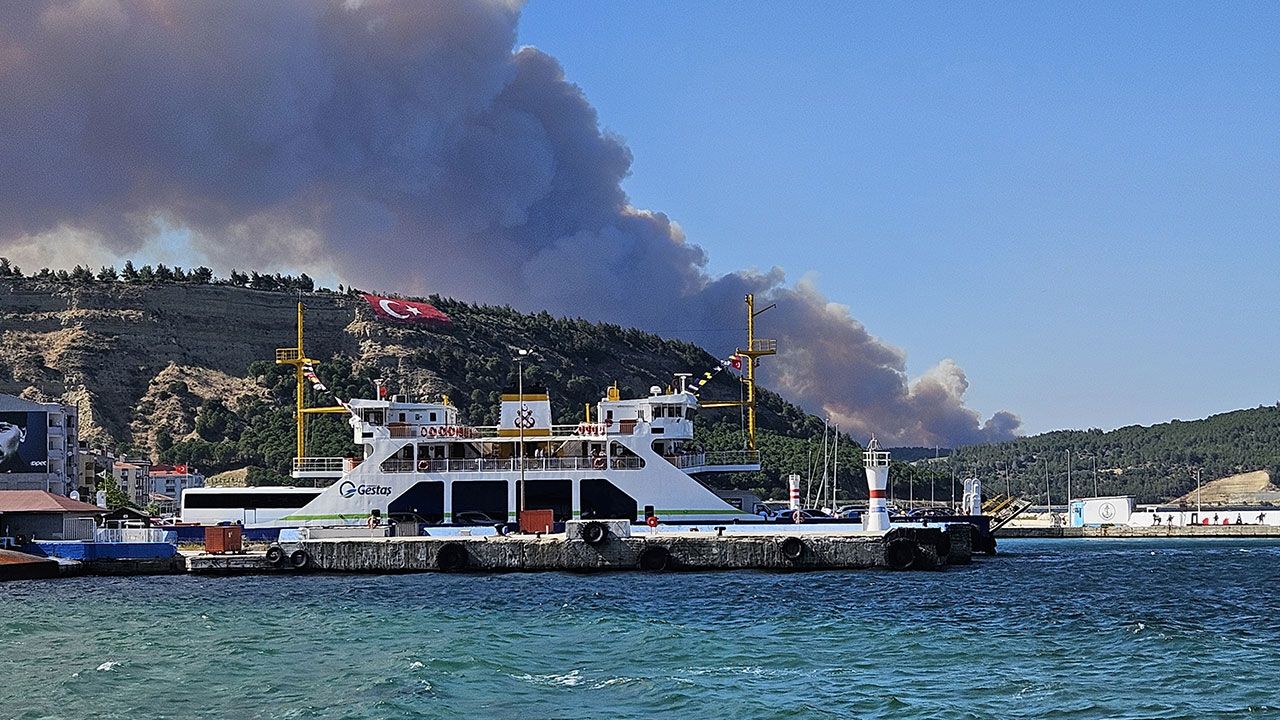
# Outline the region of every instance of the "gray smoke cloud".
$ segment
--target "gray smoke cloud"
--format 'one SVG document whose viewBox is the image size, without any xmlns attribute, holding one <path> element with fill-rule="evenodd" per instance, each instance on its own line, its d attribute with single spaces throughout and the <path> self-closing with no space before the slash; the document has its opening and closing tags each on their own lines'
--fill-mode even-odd
<svg viewBox="0 0 1280 720">
<path fill-rule="evenodd" d="M 594 109 L 553 58 L 535 48 L 515 48 L 519 2 L 272 2 L 176 3 L 84 1 L 0 4 L 0 250 L 55 267 L 134 254 L 164 230 L 182 230 L 191 247 L 216 267 L 323 269 L 363 287 L 442 294 L 655 328 L 678 326 L 740 326 L 745 292 L 779 304 L 768 320 L 785 349 L 765 370 L 766 381 L 790 399 L 830 415 L 856 435 L 878 434 L 889 442 L 951 445 L 1009 438 L 1019 427 L 1018 417 L 1002 412 L 985 421 L 964 403 L 966 374 L 950 360 L 911 381 L 901 351 L 870 335 L 849 313 L 803 282 L 789 285 L 782 270 L 709 276 L 704 253 L 665 215 L 632 207 L 621 187 L 632 161 L 624 141 L 602 130 Z"/>
</svg>

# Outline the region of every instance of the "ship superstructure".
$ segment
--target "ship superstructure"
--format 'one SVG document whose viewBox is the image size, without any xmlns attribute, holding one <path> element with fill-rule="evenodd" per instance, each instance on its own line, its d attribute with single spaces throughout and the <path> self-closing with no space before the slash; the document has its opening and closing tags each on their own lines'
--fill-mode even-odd
<svg viewBox="0 0 1280 720">
<path fill-rule="evenodd" d="M 582 518 L 625 518 L 637 523 L 649 516 L 700 521 L 719 521 L 755 517 L 720 498 L 696 478 L 706 473 L 759 471 L 758 451 L 705 452 L 693 445 L 693 418 L 700 405 L 689 390 L 667 391 L 655 386 L 647 397 L 622 399 L 617 388 L 610 388 L 595 406 L 594 421 L 568 425 L 553 425 L 549 395 L 538 390 L 503 395 L 498 426 L 479 427 L 460 422 L 458 410 L 446 400 L 422 404 L 397 395 L 385 400 L 350 400 L 353 441 L 364 450 L 360 459 L 301 457 L 294 461 L 293 476 L 301 482 L 333 482 L 301 510 L 279 520 L 285 525 L 365 523 L 369 517 L 412 518 L 428 524 L 482 521 L 516 523 L 521 510 L 552 510 L 557 521 Z"/>
</svg>

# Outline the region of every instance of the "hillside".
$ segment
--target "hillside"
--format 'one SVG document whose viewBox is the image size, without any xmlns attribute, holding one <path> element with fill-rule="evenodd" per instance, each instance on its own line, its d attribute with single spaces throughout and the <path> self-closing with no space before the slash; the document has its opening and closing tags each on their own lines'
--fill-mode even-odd
<svg viewBox="0 0 1280 720">
<path fill-rule="evenodd" d="M 1096 466 L 1100 494 L 1135 494 L 1141 502 L 1160 502 L 1183 495 L 1195 488 L 1194 468 L 1202 468 L 1202 480 L 1206 482 L 1238 474 L 1266 470 L 1272 478 L 1280 477 L 1280 406 L 1268 406 L 1230 412 L 1195 421 L 1176 420 L 1150 426 L 1130 426 L 1107 432 L 1096 429 L 1085 431 L 1058 431 L 999 444 L 960 448 L 955 457 L 962 474 L 980 473 L 992 489 L 1004 492 L 1006 472 L 1013 491 L 1040 498 L 1045 496 L 1045 475 L 1047 467 L 1055 504 L 1065 497 L 1067 478 L 1067 454 L 1070 450 L 1074 496 L 1093 492 Z"/>
<path fill-rule="evenodd" d="M 97 277 L 85 271 L 22 277 L 0 266 L 0 392 L 77 404 L 81 413 L 82 437 L 99 446 L 194 464 L 210 473 L 251 465 L 286 473 L 292 453 L 292 370 L 272 363 L 275 347 L 293 344 L 296 299 L 306 305 L 307 354 L 321 361 L 317 374 L 341 397 L 370 396 L 374 377 L 386 378 L 394 391 L 431 399 L 447 393 L 469 423 L 494 424 L 500 392 L 516 384 L 510 347 L 534 347 L 539 355 L 526 365 L 525 383 L 550 389 L 558 423 L 581 421 L 585 404 L 597 400 L 606 386 L 616 381 L 625 395 L 644 394 L 651 385 L 669 385 L 675 372 L 702 373 L 718 361 L 697 346 L 618 326 L 435 298 L 427 299 L 454 319 L 451 328 L 430 328 L 381 322 L 357 293 L 309 289 L 310 280 L 234 276 L 231 282 L 201 276 L 119 279 L 114 272 Z M 761 443 L 768 465 L 764 474 L 735 478 L 734 485 L 778 491 L 781 474 L 806 470 L 808 441 L 821 433 L 822 422 L 764 389 L 760 398 Z M 710 448 L 742 447 L 738 411 L 710 410 L 703 412 L 700 440 Z M 312 454 L 335 454 L 348 450 L 349 431 L 338 417 L 312 420 Z M 703 392 L 703 398 L 738 398 L 738 385 L 730 373 L 719 373 Z M 852 489 L 862 485 L 853 472 L 841 472 Z M 856 447 L 848 446 L 849 469 L 856 468 Z M 311 397 L 310 404 L 332 404 L 330 397 Z"/>
</svg>

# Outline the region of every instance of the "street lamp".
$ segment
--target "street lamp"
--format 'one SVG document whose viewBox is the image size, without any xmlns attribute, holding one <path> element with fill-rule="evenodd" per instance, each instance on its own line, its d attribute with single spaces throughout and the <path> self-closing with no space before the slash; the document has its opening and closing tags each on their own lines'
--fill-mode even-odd
<svg viewBox="0 0 1280 720">
<path fill-rule="evenodd" d="M 525 448 L 524 433 L 528 412 L 523 392 L 523 365 L 533 354 L 531 350 L 519 348 L 514 348 L 515 355 L 513 359 L 518 365 L 518 382 L 517 393 L 519 400 L 519 404 L 515 417 L 515 422 L 517 426 L 519 435 L 517 451 L 515 454 L 516 460 L 519 464 L 520 477 L 519 481 L 520 495 L 519 510 L 523 510 L 525 501 L 525 469 L 524 454 Z"/>
</svg>

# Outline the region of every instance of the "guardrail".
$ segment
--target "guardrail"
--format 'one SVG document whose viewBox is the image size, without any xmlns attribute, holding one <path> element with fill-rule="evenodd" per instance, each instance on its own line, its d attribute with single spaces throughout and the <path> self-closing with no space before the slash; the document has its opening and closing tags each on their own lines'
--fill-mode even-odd
<svg viewBox="0 0 1280 720">
<path fill-rule="evenodd" d="M 644 468 L 644 460 L 638 457 L 618 457 L 607 460 L 603 457 L 545 457 L 520 459 L 516 458 L 493 459 L 489 458 L 420 460 L 415 463 L 400 459 L 390 459 L 383 462 L 380 468 L 385 472 L 429 472 L 433 473 L 458 472 L 515 472 L 523 469 L 527 471 L 584 470 L 601 470 L 609 468 L 627 470 Z"/>
<path fill-rule="evenodd" d="M 699 453 L 692 453 L 673 456 L 667 458 L 677 467 L 683 469 L 698 467 L 757 465 L 760 463 L 760 451 L 740 450 L 742 451 L 719 451 Z"/>
<path fill-rule="evenodd" d="M 340 457 L 302 457 L 293 459 L 292 470 L 296 472 L 335 473 L 341 474 L 345 469 L 346 458 Z"/>
<path fill-rule="evenodd" d="M 163 543 L 176 544 L 177 538 L 176 531 L 151 528 L 108 528 L 94 530 L 93 541 L 101 543 Z"/>
</svg>

